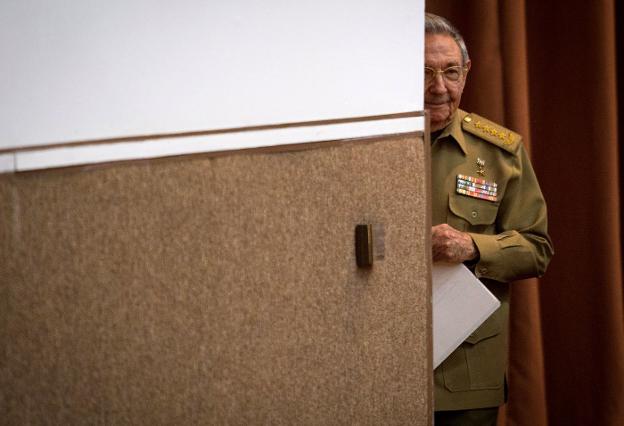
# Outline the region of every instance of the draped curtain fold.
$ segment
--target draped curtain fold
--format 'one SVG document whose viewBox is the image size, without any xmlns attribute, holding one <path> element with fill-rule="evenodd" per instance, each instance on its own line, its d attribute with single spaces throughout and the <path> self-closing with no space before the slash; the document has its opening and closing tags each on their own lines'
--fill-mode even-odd
<svg viewBox="0 0 624 426">
<path fill-rule="evenodd" d="M 471 0 L 459 2 L 450 0 L 427 0 L 426 10 L 446 17 L 459 28 L 467 42 L 472 64 L 461 107 L 496 121 L 523 135 L 548 205 L 549 227 L 556 253 L 545 277 L 513 283 L 510 316 L 509 401 L 501 410 L 500 425 L 620 425 L 624 420 L 624 322 L 622 277 L 619 157 L 618 142 L 618 82 L 616 38 L 615 0 L 551 2 L 536 0 Z"/>
</svg>

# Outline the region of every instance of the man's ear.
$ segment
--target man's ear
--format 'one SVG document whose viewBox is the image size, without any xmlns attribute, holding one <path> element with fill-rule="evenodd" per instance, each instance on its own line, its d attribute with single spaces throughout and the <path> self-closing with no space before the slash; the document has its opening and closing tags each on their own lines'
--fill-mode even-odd
<svg viewBox="0 0 624 426">
<path fill-rule="evenodd" d="M 464 65 L 464 66 L 466 69 L 466 74 L 467 74 L 471 67 L 471 60 L 468 60 Z"/>
</svg>

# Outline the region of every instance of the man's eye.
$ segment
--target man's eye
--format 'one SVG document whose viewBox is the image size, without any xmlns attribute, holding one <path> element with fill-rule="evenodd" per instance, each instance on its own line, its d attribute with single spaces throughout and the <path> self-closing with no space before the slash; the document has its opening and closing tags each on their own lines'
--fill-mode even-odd
<svg viewBox="0 0 624 426">
<path fill-rule="evenodd" d="M 445 70 L 444 71 L 445 78 L 451 81 L 457 81 L 460 77 L 460 73 L 458 69 L 456 68 L 449 68 Z"/>
</svg>

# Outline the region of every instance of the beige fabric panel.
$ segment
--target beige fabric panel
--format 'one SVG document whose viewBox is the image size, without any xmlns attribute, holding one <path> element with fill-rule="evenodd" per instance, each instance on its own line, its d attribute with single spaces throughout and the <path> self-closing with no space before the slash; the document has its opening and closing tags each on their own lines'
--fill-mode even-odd
<svg viewBox="0 0 624 426">
<path fill-rule="evenodd" d="M 408 136 L 315 145 L 313 149 L 282 153 L 253 151 L 215 157 L 201 156 L 0 176 L 0 336 L 2 343 L 0 370 L 2 424 L 176 424 L 297 424 L 426 425 L 431 417 L 429 245 L 426 148 L 421 135 Z M 385 230 L 385 257 L 368 270 L 357 269 L 354 250 L 354 227 L 360 223 L 381 224 Z"/>
</svg>

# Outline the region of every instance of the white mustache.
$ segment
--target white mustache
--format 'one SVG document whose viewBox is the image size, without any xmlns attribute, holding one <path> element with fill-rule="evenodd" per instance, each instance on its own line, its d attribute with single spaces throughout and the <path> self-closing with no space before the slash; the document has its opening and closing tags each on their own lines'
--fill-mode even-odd
<svg viewBox="0 0 624 426">
<path fill-rule="evenodd" d="M 441 97 L 439 98 L 427 99 L 426 98 L 425 103 L 430 104 L 444 104 L 449 102 L 450 101 L 450 97 Z"/>
</svg>

